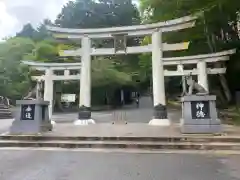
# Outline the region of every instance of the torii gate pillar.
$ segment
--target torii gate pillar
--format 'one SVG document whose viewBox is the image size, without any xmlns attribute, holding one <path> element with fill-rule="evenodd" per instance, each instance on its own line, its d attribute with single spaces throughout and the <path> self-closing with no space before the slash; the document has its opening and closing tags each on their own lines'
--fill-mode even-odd
<svg viewBox="0 0 240 180">
<path fill-rule="evenodd" d="M 164 71 L 163 65 L 163 61 L 162 34 L 161 30 L 157 29 L 152 35 L 152 68 L 153 88 L 153 96 L 154 108 L 154 112 L 153 119 L 148 123 L 151 125 L 169 126 L 170 122 L 167 116 L 166 102 L 165 95 Z"/>
<path fill-rule="evenodd" d="M 95 124 L 95 121 L 91 119 L 91 40 L 88 36 L 84 36 L 82 39 L 82 61 L 81 72 L 80 91 L 80 96 L 79 109 L 78 120 L 77 120 L 73 123 L 76 125 L 82 125 Z"/>
<path fill-rule="evenodd" d="M 199 84 L 203 87 L 204 87 L 205 90 L 209 92 L 208 80 L 207 67 L 207 63 L 204 61 L 200 61 L 197 63 L 198 73 L 198 84 Z"/>
<path fill-rule="evenodd" d="M 50 69 L 46 69 L 45 71 L 44 82 L 44 99 L 45 101 L 49 101 L 49 116 L 50 120 L 52 118 L 53 110 L 53 83 L 54 85 L 52 77 L 53 73 L 54 72 Z"/>
</svg>

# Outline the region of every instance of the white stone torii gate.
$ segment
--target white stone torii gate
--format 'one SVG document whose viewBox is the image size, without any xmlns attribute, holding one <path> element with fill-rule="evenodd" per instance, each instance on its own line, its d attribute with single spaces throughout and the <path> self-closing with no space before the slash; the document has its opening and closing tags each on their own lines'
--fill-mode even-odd
<svg viewBox="0 0 240 180">
<path fill-rule="evenodd" d="M 153 77 L 154 109 L 156 112 L 154 117 L 151 123 L 156 124 L 169 125 L 170 123 L 167 117 L 165 94 L 164 79 L 163 63 L 162 58 L 162 53 L 164 49 L 167 45 L 163 45 L 161 38 L 162 38 L 162 32 L 174 31 L 192 27 L 196 24 L 195 23 L 196 17 L 191 17 L 189 16 L 181 18 L 164 22 L 156 23 L 152 24 L 132 26 L 118 27 L 107 28 L 85 29 L 73 29 L 53 27 L 47 27 L 49 31 L 51 31 L 56 38 L 81 39 L 81 43 L 82 47 L 76 55 L 81 56 L 82 59 L 80 91 L 80 104 L 79 121 L 76 122 L 76 124 L 82 124 L 82 122 L 88 123 L 87 119 L 91 119 L 91 110 L 90 112 L 91 104 L 91 77 L 91 56 L 94 55 L 119 54 L 136 53 L 140 53 L 148 51 L 152 51 Z M 101 39 L 112 38 L 120 35 L 124 39 L 128 36 L 145 36 L 150 34 L 152 37 L 152 44 L 144 47 L 139 46 L 135 47 L 127 47 L 123 49 L 111 48 L 107 48 L 93 49 L 91 43 L 91 39 Z M 86 111 L 89 111 L 87 116 Z"/>
<path fill-rule="evenodd" d="M 228 55 L 234 53 L 233 51 L 229 51 L 215 54 L 176 58 L 163 58 L 163 51 L 187 49 L 189 43 L 167 44 L 162 42 L 162 33 L 164 32 L 175 31 L 193 27 L 197 17 L 189 16 L 177 19 L 158 23 L 143 25 L 120 27 L 89 29 L 73 29 L 54 27 L 47 27 L 49 31 L 51 31 L 56 38 L 77 39 L 81 40 L 81 48 L 73 51 L 64 51 L 59 55 L 68 56 L 80 56 L 82 64 L 81 64 L 80 105 L 79 119 L 75 124 L 87 124 L 92 122 L 91 117 L 91 56 L 96 55 L 128 54 L 139 53 L 152 52 L 152 64 L 154 112 L 154 116 L 150 123 L 156 125 L 170 125 L 170 122 L 167 116 L 166 105 L 164 81 L 164 75 L 181 75 L 190 73 L 194 74 L 198 74 L 200 84 L 208 90 L 207 73 L 212 74 L 225 73 L 226 68 L 211 69 L 207 69 L 207 62 L 223 61 L 228 60 Z M 150 34 L 152 37 L 152 44 L 144 46 L 126 47 L 122 49 L 112 48 L 92 48 L 91 39 L 114 38 L 120 35 L 124 39 L 128 36 L 145 36 Z M 183 69 L 183 64 L 194 64 L 197 63 L 197 68 L 190 72 Z M 164 71 L 163 65 L 178 65 L 177 71 Z M 117 42 L 116 38 L 114 42 Z"/>
</svg>

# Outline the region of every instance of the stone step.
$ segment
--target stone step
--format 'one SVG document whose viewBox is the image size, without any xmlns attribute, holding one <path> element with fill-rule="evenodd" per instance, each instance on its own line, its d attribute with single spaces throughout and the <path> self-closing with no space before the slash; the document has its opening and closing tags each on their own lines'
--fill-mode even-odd
<svg viewBox="0 0 240 180">
<path fill-rule="evenodd" d="M 9 119 L 13 118 L 12 114 L 10 113 L 11 114 L 7 113 L 0 113 L 0 119 Z"/>
<path fill-rule="evenodd" d="M 64 148 L 69 149 L 80 148 L 85 149 L 83 148 L 104 149 L 131 149 L 154 150 L 240 150 L 240 143 L 223 143 L 219 142 L 203 143 L 180 142 L 148 142 L 142 141 L 144 142 L 122 141 L 67 141 L 12 141 L 7 140 L 3 141 L 4 140 L 0 141 L 0 147 L 12 147 L 45 148 Z"/>
<path fill-rule="evenodd" d="M 10 113 L 0 113 L 0 117 L 11 116 L 13 115 Z"/>
<path fill-rule="evenodd" d="M 9 116 L 10 115 L 11 116 L 12 115 L 11 112 L 0 112 L 0 116 L 5 116 L 5 115 Z"/>
<path fill-rule="evenodd" d="M 8 111 L 4 111 L 6 112 L 0 112 L 0 116 L 3 115 L 12 115 L 12 113 Z"/>
<path fill-rule="evenodd" d="M 5 105 L 4 104 L 0 104 L 0 119 L 12 119 L 13 118 L 11 110 Z"/>
<path fill-rule="evenodd" d="M 8 107 L 4 104 L 0 104 L 0 107 Z"/>
<path fill-rule="evenodd" d="M 10 116 L 0 116 L 0 119 L 12 119 L 14 117 Z"/>
<path fill-rule="evenodd" d="M 10 109 L 0 109 L 0 112 L 11 112 Z"/>
<path fill-rule="evenodd" d="M 177 142 L 184 143 L 223 143 L 221 142 L 230 143 L 240 143 L 240 136 L 205 136 L 201 135 L 195 136 L 184 136 L 156 137 L 140 137 L 132 136 L 114 137 L 116 136 L 109 137 L 105 137 L 83 136 L 64 136 L 44 135 L 2 135 L 1 137 L 0 135 L 0 140 L 4 140 L 9 141 L 7 140 L 20 141 L 67 141 L 76 142 L 81 141 L 81 142 L 85 141 L 100 142 L 108 141 L 117 142 L 123 141 L 132 142 L 148 142 L 153 143 L 164 142 L 162 143 L 168 142 L 179 143 Z"/>
<path fill-rule="evenodd" d="M 9 110 L 9 108 L 5 108 L 7 107 L 3 108 L 0 107 L 0 110 Z"/>
<path fill-rule="evenodd" d="M 4 111 L 6 112 L 0 112 L 0 116 L 3 115 L 12 115 L 12 113 L 8 111 Z"/>
<path fill-rule="evenodd" d="M 0 112 L 11 112 L 11 110 L 9 109 L 0 109 Z"/>
</svg>

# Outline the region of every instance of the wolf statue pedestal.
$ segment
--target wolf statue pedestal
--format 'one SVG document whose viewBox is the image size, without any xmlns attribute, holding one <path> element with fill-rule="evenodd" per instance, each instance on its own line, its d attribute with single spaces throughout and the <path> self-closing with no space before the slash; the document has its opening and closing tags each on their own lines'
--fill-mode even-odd
<svg viewBox="0 0 240 180">
<path fill-rule="evenodd" d="M 17 111 L 15 117 L 15 119 L 10 128 L 10 134 L 35 134 L 50 131 L 52 130 L 52 125 L 50 120 L 49 119 L 49 115 L 48 108 L 49 102 L 41 100 L 19 100 L 16 102 L 17 106 Z"/>
<path fill-rule="evenodd" d="M 186 83 L 189 87 L 189 88 L 188 92 L 184 92 L 184 96 L 181 98 L 182 106 L 182 119 L 180 120 L 181 128 L 181 132 L 184 133 L 189 133 L 196 134 L 200 133 L 213 134 L 220 133 L 222 132 L 222 128 L 220 119 L 218 119 L 218 115 L 216 105 L 216 96 L 214 95 L 209 95 L 207 91 L 200 85 L 194 81 L 191 76 L 186 77 Z M 194 89 L 198 93 L 194 94 L 193 94 Z"/>
<path fill-rule="evenodd" d="M 190 95 L 182 97 L 181 102 L 182 100 L 182 118 L 180 122 L 181 122 L 181 132 L 184 133 L 190 133 L 194 134 L 201 133 L 214 134 L 223 132 L 222 131 L 221 122 L 218 118 L 216 106 L 216 96 L 212 95 Z"/>
</svg>

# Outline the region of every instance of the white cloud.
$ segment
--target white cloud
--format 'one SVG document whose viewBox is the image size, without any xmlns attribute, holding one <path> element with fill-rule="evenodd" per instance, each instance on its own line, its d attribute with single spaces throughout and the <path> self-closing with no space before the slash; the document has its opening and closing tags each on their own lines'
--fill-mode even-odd
<svg viewBox="0 0 240 180">
<path fill-rule="evenodd" d="M 4 37 L 10 34 L 14 33 L 14 31 L 15 27 L 18 23 L 17 19 L 13 17 L 7 13 L 6 7 L 4 3 L 0 1 L 0 40 L 3 36 Z"/>
<path fill-rule="evenodd" d="M 68 2 L 70 0 L 39 0 L 41 1 L 35 0 L 0 0 L 0 40 L 4 37 L 13 35 L 17 32 L 21 30 L 22 26 L 27 23 L 31 23 L 32 25 L 36 27 L 43 19 L 48 18 L 52 20 L 54 20 L 59 13 L 60 13 L 62 6 Z"/>
<path fill-rule="evenodd" d="M 25 23 L 31 23 L 35 28 L 43 19 L 47 18 L 53 20 L 55 20 L 56 16 L 60 13 L 61 10 L 63 5 L 67 3 L 67 2 L 71 0 L 0 0 L 0 40 L 5 37 L 15 35 L 15 33 L 20 31 Z M 138 0 L 134 0 L 134 1 L 137 5 Z"/>
</svg>

